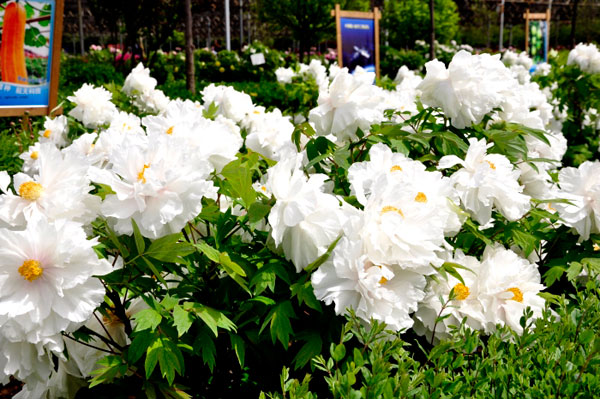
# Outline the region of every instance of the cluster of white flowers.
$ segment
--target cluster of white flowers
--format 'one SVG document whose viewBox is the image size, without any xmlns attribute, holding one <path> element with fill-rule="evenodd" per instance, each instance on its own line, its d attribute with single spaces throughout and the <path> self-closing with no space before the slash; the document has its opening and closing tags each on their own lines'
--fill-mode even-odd
<svg viewBox="0 0 600 399">
<path fill-rule="evenodd" d="M 600 52 L 595 44 L 586 44 L 580 43 L 572 50 L 570 52 L 568 56 L 567 65 L 577 65 L 583 72 L 590 73 L 600 73 Z"/>
<path fill-rule="evenodd" d="M 309 78 L 314 79 L 318 87 L 325 85 L 333 78 L 339 69 L 336 64 L 329 65 L 329 75 L 326 67 L 319 59 L 312 59 L 309 64 L 300 63 L 297 71 L 290 67 L 280 67 L 274 72 L 279 83 L 287 84 L 291 83 L 293 78 L 298 76 L 305 80 Z"/>
</svg>

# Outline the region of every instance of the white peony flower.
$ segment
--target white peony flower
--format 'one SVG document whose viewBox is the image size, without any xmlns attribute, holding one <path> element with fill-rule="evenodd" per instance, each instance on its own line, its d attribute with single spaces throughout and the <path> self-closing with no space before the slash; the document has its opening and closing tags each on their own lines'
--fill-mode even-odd
<svg viewBox="0 0 600 399">
<path fill-rule="evenodd" d="M 453 126 L 461 129 L 481 122 L 484 116 L 494 108 L 500 106 L 504 98 L 503 92 L 517 85 L 517 81 L 511 76 L 510 72 L 499 59 L 499 55 L 492 56 L 488 54 L 473 55 L 465 51 L 459 51 L 452 60 L 447 69 L 444 64 L 436 60 L 431 61 L 426 64 L 427 73 L 424 80 L 417 88 L 422 91 L 421 100 L 427 106 L 441 107 L 445 115 L 450 118 Z"/>
<path fill-rule="evenodd" d="M 245 117 L 247 115 L 252 112 L 254 107 L 250 96 L 242 92 L 236 91 L 233 87 L 225 86 L 216 86 L 212 83 L 203 89 L 201 93 L 203 100 L 203 106 L 207 111 L 211 103 L 219 107 L 217 113 L 226 117 L 237 123 L 241 122 Z"/>
<path fill-rule="evenodd" d="M 246 147 L 252 150 L 259 153 L 267 158 L 277 161 L 290 156 L 297 152 L 295 146 L 291 140 L 292 133 L 294 132 L 294 125 L 290 122 L 289 117 L 284 117 L 279 109 L 267 113 L 255 111 L 248 116 L 245 122 L 248 133 L 246 137 Z"/>
<path fill-rule="evenodd" d="M 313 124 L 318 135 L 326 136 L 332 134 L 342 142 L 355 139 L 357 128 L 368 133 L 371 125 L 382 121 L 384 108 L 382 105 L 385 100 L 385 92 L 366 80 L 373 77 L 368 73 L 361 77 L 349 74 L 347 69 L 342 69 L 328 87 L 322 86 L 319 91 L 318 106 L 309 112 L 309 121 Z"/>
<path fill-rule="evenodd" d="M 410 313 L 416 311 L 418 302 L 422 300 L 424 296 L 425 278 L 420 274 L 414 272 L 379 264 L 368 257 L 360 240 L 343 237 L 338 243 L 328 260 L 312 274 L 311 279 L 316 298 L 328 305 L 334 303 L 336 314 L 346 314 L 348 308 L 352 308 L 358 317 L 368 324 L 372 318 L 386 323 L 388 328 L 398 331 L 410 328 L 413 324 Z"/>
<path fill-rule="evenodd" d="M 86 224 L 95 219 L 100 201 L 98 197 L 88 193 L 93 189 L 87 176 L 89 165 L 84 158 L 67 153 L 63 155 L 52 143 L 47 143 L 40 146 L 39 155 L 39 173 L 33 177 L 20 173 L 16 174 L 13 179 L 16 195 L 9 192 L 0 196 L 0 220 L 13 226 L 22 226 L 36 215 L 43 215 L 51 220 L 64 218 Z"/>
<path fill-rule="evenodd" d="M 449 325 L 459 326 L 462 321 L 466 316 L 466 325 L 474 330 L 482 330 L 485 323 L 484 309 L 479 297 L 479 276 L 481 265 L 477 258 L 464 255 L 463 251 L 457 250 L 453 257 L 448 255 L 448 262 L 452 262 L 465 267 L 470 270 L 457 269 L 464 282 L 461 282 L 450 274 L 445 277 L 438 276 L 428 282 L 425 298 L 419 303 L 419 307 L 414 316 L 416 323 L 414 328 L 417 333 L 431 336 L 435 329 L 435 337 L 443 339 L 449 336 Z M 453 289 L 453 299 L 442 309 L 443 303 L 439 300 L 448 301 L 450 294 Z M 436 323 L 437 317 L 449 315 L 450 316 Z"/>
<path fill-rule="evenodd" d="M 39 161 L 40 149 L 41 143 L 38 141 L 33 145 L 29 147 L 26 151 L 19 155 L 19 158 L 23 160 L 23 164 L 22 171 L 28 175 L 32 176 L 38 172 L 39 168 Z"/>
<path fill-rule="evenodd" d="M 71 96 L 67 97 L 68 100 L 75 103 L 77 105 L 68 113 L 89 128 L 96 128 L 100 126 L 111 122 L 117 110 L 115 105 L 111 102 L 112 94 L 105 89 L 101 87 L 96 88 L 91 85 L 86 83 Z"/>
<path fill-rule="evenodd" d="M 46 117 L 44 124 L 44 130 L 40 132 L 39 142 L 41 143 L 50 142 L 55 143 L 53 144 L 60 148 L 67 145 L 68 121 L 64 115 L 60 115 L 53 119 Z"/>
<path fill-rule="evenodd" d="M 586 161 L 577 168 L 571 167 L 567 167 L 560 170 L 559 175 L 560 197 L 569 200 L 571 204 L 558 203 L 554 204 L 565 224 L 574 228 L 580 236 L 580 241 L 588 240 L 590 233 L 600 233 L 600 162 L 596 161 Z"/>
<path fill-rule="evenodd" d="M 600 72 L 600 52 L 595 44 L 586 44 L 580 43 L 572 50 L 571 50 L 568 56 L 567 65 L 576 65 L 584 72 L 593 74 Z"/>
<path fill-rule="evenodd" d="M 297 76 L 292 68 L 288 68 L 280 67 L 275 71 L 276 78 L 279 83 L 287 84 L 291 83 L 294 76 Z"/>
<path fill-rule="evenodd" d="M 484 328 L 487 334 L 495 329 L 496 324 L 507 325 L 512 329 L 520 334 L 524 331 L 519 322 L 526 308 L 530 307 L 533 312 L 533 317 L 538 319 L 541 315 L 546 302 L 537 294 L 545 288 L 541 283 L 540 274 L 536 265 L 499 245 L 487 247 L 484 252 L 479 273 L 478 285 L 479 297 L 484 309 L 485 321 Z"/>
<path fill-rule="evenodd" d="M 470 145 L 464 161 L 453 155 L 445 156 L 440 159 L 439 168 L 444 169 L 459 164 L 464 166 L 451 176 L 460 197 L 462 204 L 481 225 L 485 225 L 492 220 L 492 208 L 496 208 L 503 216 L 512 221 L 519 219 L 530 209 L 530 198 L 522 193 L 523 187 L 519 185 L 518 180 L 520 173 L 505 156 L 498 154 L 486 154 L 487 149 L 492 145 L 486 143 L 484 139 L 478 140 L 472 137 L 469 141 Z"/>
<path fill-rule="evenodd" d="M 179 231 L 184 227 L 186 223 L 198 215 L 202 208 L 202 197 L 216 198 L 217 188 L 207 178 L 214 168 L 204 159 L 200 159 L 185 146 L 165 145 L 159 141 L 147 148 L 133 143 L 114 149 L 109 160 L 112 167 L 107 170 L 92 167 L 89 172 L 94 182 L 109 185 L 116 194 L 107 195 L 101 206 L 101 213 L 107 217 L 119 234 L 132 234 L 132 219 L 136 221 L 143 235 L 150 238 L 156 238 Z"/>
<path fill-rule="evenodd" d="M 130 96 L 134 96 L 140 94 L 145 94 L 149 93 L 154 90 L 157 84 L 157 80 L 150 76 L 150 71 L 148 68 L 144 68 L 143 64 L 139 63 L 130 73 L 126 78 L 122 90 L 123 92 Z"/>
</svg>

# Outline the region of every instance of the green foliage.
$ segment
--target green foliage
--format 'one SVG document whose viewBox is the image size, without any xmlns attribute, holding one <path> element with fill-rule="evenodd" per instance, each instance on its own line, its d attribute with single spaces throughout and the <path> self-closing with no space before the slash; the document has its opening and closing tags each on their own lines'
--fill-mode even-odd
<svg viewBox="0 0 600 399">
<path fill-rule="evenodd" d="M 421 70 L 426 62 L 426 57 L 420 52 L 413 50 L 400 50 L 387 46 L 382 46 L 381 72 L 383 75 L 387 75 L 393 78 L 401 66 L 406 65 L 411 70 Z"/>
<path fill-rule="evenodd" d="M 600 337 L 597 332 L 600 319 L 600 283 L 596 280 L 590 280 L 585 284 L 573 286 L 574 294 L 557 296 L 553 299 L 556 305 L 555 310 L 545 309 L 542 319 L 530 320 L 531 313 L 526 313 L 521 319 L 521 325 L 532 327 L 521 336 L 502 326 L 487 338 L 462 326 L 456 326 L 450 338 L 427 350 L 417 342 L 418 351 L 408 342 L 392 332 L 385 331 L 385 325 L 373 320 L 368 329 L 354 316 L 349 316 L 338 343 L 332 343 L 327 354 L 317 356 L 312 360 L 316 370 L 312 375 L 306 374 L 302 381 L 290 377 L 289 370 L 285 367 L 281 375 L 281 385 L 279 393 L 261 394 L 260 398 L 296 398 L 310 399 L 320 397 L 347 398 L 414 398 L 517 397 L 540 398 L 556 397 L 587 398 L 600 396 Z M 311 391 L 323 381 L 327 386 L 329 392 Z"/>
<path fill-rule="evenodd" d="M 429 8 L 428 2 L 419 0 L 410 0 L 400 1 L 386 0 L 384 4 L 385 11 L 382 15 L 382 28 L 389 30 L 389 36 L 387 39 L 391 47 L 398 49 L 403 48 L 413 48 L 416 40 L 424 40 L 429 37 L 428 35 L 430 23 Z M 455 38 L 458 30 L 459 17 L 456 4 L 453 0 L 435 0 L 434 5 L 435 33 L 436 39 L 441 43 L 446 43 Z"/>
</svg>

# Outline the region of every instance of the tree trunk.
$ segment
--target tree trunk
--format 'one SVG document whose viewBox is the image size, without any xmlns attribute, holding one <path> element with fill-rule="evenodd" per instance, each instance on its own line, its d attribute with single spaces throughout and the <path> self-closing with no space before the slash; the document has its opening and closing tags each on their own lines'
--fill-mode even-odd
<svg viewBox="0 0 600 399">
<path fill-rule="evenodd" d="M 571 30 L 570 39 L 571 47 L 574 48 L 576 44 L 576 39 L 575 35 L 576 31 L 577 11 L 579 0 L 574 0 L 572 12 L 571 25 Z"/>
<path fill-rule="evenodd" d="M 435 59 L 435 31 L 434 10 L 434 0 L 429 0 L 430 18 L 430 60 L 431 60 Z"/>
<path fill-rule="evenodd" d="M 78 19 L 79 25 L 80 47 L 80 51 L 82 56 L 83 56 L 85 52 L 84 37 L 83 16 L 83 10 L 81 2 L 81 0 L 78 0 Z"/>
<path fill-rule="evenodd" d="M 186 44 L 185 48 L 186 54 L 186 76 L 187 88 L 190 93 L 195 93 L 195 76 L 194 53 L 193 35 L 192 26 L 193 28 L 192 15 L 191 0 L 185 0 L 185 38 Z"/>
</svg>

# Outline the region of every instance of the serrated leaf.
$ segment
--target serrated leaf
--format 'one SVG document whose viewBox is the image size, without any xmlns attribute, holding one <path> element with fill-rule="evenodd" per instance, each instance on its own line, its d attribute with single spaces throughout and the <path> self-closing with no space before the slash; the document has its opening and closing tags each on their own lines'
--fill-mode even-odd
<svg viewBox="0 0 600 399">
<path fill-rule="evenodd" d="M 260 330 L 261 333 L 268 324 L 270 327 L 270 333 L 273 344 L 278 340 L 282 343 L 283 347 L 287 350 L 289 342 L 289 335 L 293 332 L 289 318 L 295 318 L 296 316 L 290 301 L 286 300 L 273 308 L 267 316 Z"/>
<path fill-rule="evenodd" d="M 182 242 L 182 236 L 180 232 L 162 237 L 152 242 L 145 253 L 145 255 L 154 259 L 165 262 L 176 263 L 184 263 L 183 257 L 188 255 L 194 252 L 194 246 L 186 242 Z"/>
<path fill-rule="evenodd" d="M 232 261 L 227 253 L 223 252 L 222 252 L 219 257 L 219 262 L 224 268 L 227 273 L 231 275 L 232 274 L 237 274 L 243 277 L 247 276 L 246 275 L 245 271 L 236 263 Z"/>
<path fill-rule="evenodd" d="M 179 338 L 180 337 L 187 332 L 193 323 L 193 318 L 191 314 L 180 306 L 176 305 L 173 309 L 174 324 L 177 329 Z"/>
<path fill-rule="evenodd" d="M 299 369 L 303 367 L 311 361 L 311 359 L 320 354 L 322 349 L 322 340 L 320 335 L 316 332 L 309 334 L 305 337 L 305 343 L 296 355 L 293 360 L 295 370 Z"/>
<path fill-rule="evenodd" d="M 218 327 L 225 329 L 229 331 L 236 331 L 236 325 L 228 318 L 224 314 L 217 310 L 203 305 L 198 303 L 189 303 L 189 302 L 183 305 L 185 310 L 187 305 L 197 316 L 201 318 L 210 329 L 216 337 L 218 335 Z"/>
<path fill-rule="evenodd" d="M 91 374 L 96 376 L 91 381 L 89 387 L 92 388 L 97 385 L 104 383 L 111 383 L 114 379 L 125 375 L 127 371 L 127 364 L 125 364 L 119 356 L 110 355 L 100 359 L 97 363 L 99 367 L 91 372 Z"/>
<path fill-rule="evenodd" d="M 554 266 L 547 270 L 544 274 L 544 284 L 548 287 L 550 286 L 562 276 L 566 269 L 562 266 Z"/>
<path fill-rule="evenodd" d="M 154 331 L 162 321 L 162 316 L 154 309 L 149 308 L 140 311 L 131 317 L 136 321 L 135 331 L 142 331 L 148 329 Z"/>
<path fill-rule="evenodd" d="M 148 348 L 153 342 L 156 337 L 156 334 L 147 330 L 145 330 L 135 334 L 131 344 L 128 349 L 128 358 L 129 362 L 133 363 L 137 362 Z"/>
<path fill-rule="evenodd" d="M 195 247 L 208 257 L 212 262 L 218 263 L 219 261 L 220 256 L 220 252 L 206 243 L 202 241 L 198 241 L 195 245 Z"/>
</svg>

